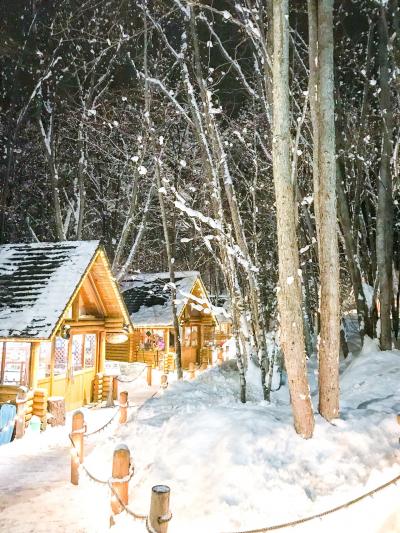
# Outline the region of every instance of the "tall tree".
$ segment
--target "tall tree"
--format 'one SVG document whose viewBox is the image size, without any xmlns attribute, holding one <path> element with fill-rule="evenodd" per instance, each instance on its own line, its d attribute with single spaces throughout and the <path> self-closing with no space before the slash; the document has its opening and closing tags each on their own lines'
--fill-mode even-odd
<svg viewBox="0 0 400 533">
<path fill-rule="evenodd" d="M 378 202 L 376 232 L 376 247 L 380 301 L 380 317 L 381 321 L 380 332 L 380 346 L 382 350 L 390 350 L 392 346 L 391 313 L 391 309 L 393 294 L 392 268 L 393 256 L 393 213 L 392 180 L 390 169 L 390 161 L 392 149 L 392 114 L 389 81 L 388 48 L 389 44 L 386 11 L 386 6 L 382 5 L 380 9 L 378 25 L 379 40 L 378 51 L 378 57 L 380 88 L 381 128 L 381 155 L 378 184 Z"/>
<path fill-rule="evenodd" d="M 313 166 L 314 182 L 314 201 L 316 217 L 320 279 L 320 336 L 318 348 L 319 364 L 319 411 L 322 416 L 329 420 L 337 417 L 339 412 L 339 371 L 340 325 L 339 272 L 339 259 L 337 237 L 335 140 L 334 105 L 333 26 L 333 0 L 309 0 L 310 70 L 311 101 L 314 147 L 314 162 Z"/>
<path fill-rule="evenodd" d="M 280 340 L 286 367 L 295 427 L 296 431 L 305 438 L 309 438 L 313 435 L 314 420 L 307 376 L 303 323 L 301 281 L 299 271 L 298 246 L 296 234 L 296 221 L 295 190 L 291 176 L 290 143 L 289 72 L 289 25 L 288 0 L 273 0 L 273 7 L 273 145 L 273 170 L 276 200 L 279 270 L 278 306 L 280 317 Z"/>
</svg>

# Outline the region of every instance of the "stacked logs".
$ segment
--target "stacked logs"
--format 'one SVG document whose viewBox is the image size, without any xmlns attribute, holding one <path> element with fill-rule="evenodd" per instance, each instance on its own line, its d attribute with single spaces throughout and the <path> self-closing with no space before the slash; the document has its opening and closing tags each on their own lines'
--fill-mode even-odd
<svg viewBox="0 0 400 533">
<path fill-rule="evenodd" d="M 109 396 L 110 392 L 111 394 L 111 398 L 113 398 L 113 391 L 112 393 L 113 385 L 113 376 L 103 375 L 102 396 L 102 400 L 108 400 Z"/>
<path fill-rule="evenodd" d="M 164 374 L 168 374 L 169 372 L 173 372 L 175 369 L 175 361 L 174 354 L 170 353 L 166 353 L 163 358 L 162 363 L 161 370 L 162 370 Z"/>
<path fill-rule="evenodd" d="M 25 404 L 25 426 L 27 427 L 33 415 L 33 410 L 34 394 L 32 390 L 27 392 Z"/>
<path fill-rule="evenodd" d="M 92 401 L 96 403 L 101 403 L 102 401 L 106 401 L 110 398 L 116 401 L 118 397 L 117 382 L 115 376 L 107 375 L 101 373 L 97 373 L 92 383 Z"/>
<path fill-rule="evenodd" d="M 98 403 L 102 401 L 103 397 L 103 374 L 101 373 L 97 373 L 93 381 L 93 392 L 92 397 L 94 402 Z"/>
<path fill-rule="evenodd" d="M 41 421 L 41 430 L 45 430 L 47 426 L 47 393 L 46 389 L 34 389 L 33 394 L 32 415 L 35 415 L 39 417 Z"/>
</svg>

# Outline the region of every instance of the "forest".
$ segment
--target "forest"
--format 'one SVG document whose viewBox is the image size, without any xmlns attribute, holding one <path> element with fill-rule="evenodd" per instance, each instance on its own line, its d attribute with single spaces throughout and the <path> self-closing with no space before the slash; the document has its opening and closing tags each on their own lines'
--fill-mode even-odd
<svg viewBox="0 0 400 533">
<path fill-rule="evenodd" d="M 396 346 L 399 332 L 399 99 L 400 15 L 398 0 L 298 0 L 201 0 L 79 0 L 1 0 L 0 91 L 0 132 L 3 154 L 0 164 L 0 243 L 101 239 L 112 262 L 112 269 L 117 280 L 134 271 L 164 271 L 187 270 L 200 270 L 212 297 L 229 299 L 236 346 L 242 401 L 246 401 L 246 370 L 251 360 L 260 368 L 265 400 L 270 398 L 274 364 L 285 365 L 297 432 L 310 438 L 314 422 L 305 365 L 317 342 L 319 366 L 319 412 L 329 421 L 339 413 L 339 355 L 348 356 L 345 314 L 355 309 L 360 337 L 378 338 L 382 351 Z M 270 332 L 281 350 L 270 350 Z"/>
</svg>

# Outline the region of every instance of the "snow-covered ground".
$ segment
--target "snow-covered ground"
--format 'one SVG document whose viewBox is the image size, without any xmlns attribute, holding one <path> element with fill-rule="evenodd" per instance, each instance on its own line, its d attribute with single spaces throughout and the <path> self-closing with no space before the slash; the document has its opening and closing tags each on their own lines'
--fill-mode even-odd
<svg viewBox="0 0 400 533">
<path fill-rule="evenodd" d="M 400 351 L 379 352 L 374 342 L 367 339 L 362 353 L 342 363 L 340 419 L 331 425 L 316 415 L 315 438 L 306 441 L 297 436 L 292 428 L 288 394 L 285 386 L 273 394 L 271 405 L 264 402 L 255 369 L 248 376 L 249 402 L 243 406 L 238 399 L 238 375 L 232 361 L 219 368 L 212 368 L 199 375 L 195 381 L 174 382 L 168 390 L 145 402 L 141 409 L 132 409 L 128 425 L 121 428 L 113 426 L 89 442 L 86 464 L 90 471 L 103 480 L 110 475 L 112 451 L 119 442 L 128 443 L 135 466 L 135 475 L 130 484 L 130 507 L 138 513 L 148 513 L 151 485 L 163 483 L 170 486 L 173 517 L 169 528 L 170 532 L 231 532 L 265 527 L 318 513 L 355 498 L 400 474 L 399 426 L 395 416 L 400 410 Z M 33 532 L 94 532 L 107 530 L 109 511 L 108 489 L 83 479 L 79 487 L 69 485 L 69 460 L 65 429 L 58 428 L 35 439 L 26 439 L 0 448 L 0 531 Z M 392 533 L 400 531 L 399 487 L 393 485 L 374 496 L 319 520 L 295 527 L 300 532 Z M 158 385 L 149 390 L 142 377 L 131 385 L 130 396 L 140 403 L 144 396 L 150 396 Z M 113 531 L 145 531 L 144 524 L 121 515 Z M 311 361 L 310 372 L 314 405 L 317 406 L 315 361 Z M 96 416 L 108 419 L 103 410 Z"/>
</svg>

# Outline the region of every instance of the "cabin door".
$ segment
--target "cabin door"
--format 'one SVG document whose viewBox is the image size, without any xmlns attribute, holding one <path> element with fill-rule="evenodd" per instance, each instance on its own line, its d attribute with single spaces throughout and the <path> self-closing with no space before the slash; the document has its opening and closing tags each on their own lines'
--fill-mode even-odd
<svg viewBox="0 0 400 533">
<path fill-rule="evenodd" d="M 188 368 L 190 363 L 196 364 L 198 362 L 199 344 L 199 326 L 195 325 L 189 326 L 183 326 L 182 361 L 182 368 Z"/>
</svg>

